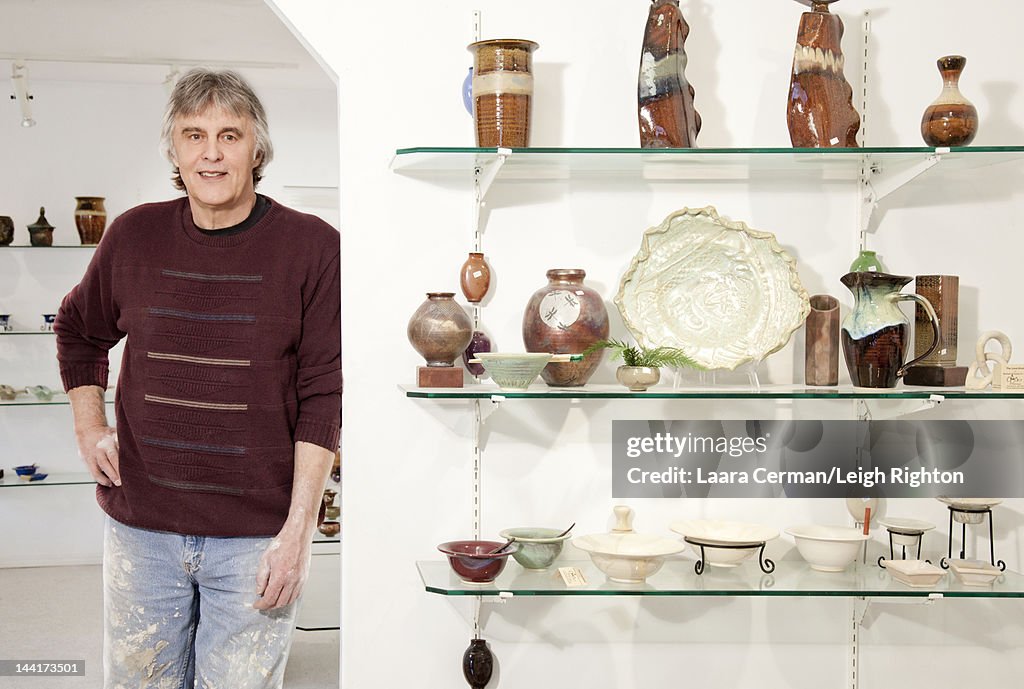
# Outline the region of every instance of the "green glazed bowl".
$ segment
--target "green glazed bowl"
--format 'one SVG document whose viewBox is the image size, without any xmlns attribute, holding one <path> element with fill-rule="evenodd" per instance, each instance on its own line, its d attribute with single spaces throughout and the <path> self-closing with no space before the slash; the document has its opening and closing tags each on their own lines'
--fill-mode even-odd
<svg viewBox="0 0 1024 689">
<path fill-rule="evenodd" d="M 501 537 L 507 539 L 514 538 L 519 548 L 513 555 L 514 559 L 525 569 L 540 570 L 548 568 L 562 551 L 564 543 L 570 537 L 569 533 L 559 537 L 562 529 L 536 527 L 507 528 L 499 533 Z"/>
</svg>

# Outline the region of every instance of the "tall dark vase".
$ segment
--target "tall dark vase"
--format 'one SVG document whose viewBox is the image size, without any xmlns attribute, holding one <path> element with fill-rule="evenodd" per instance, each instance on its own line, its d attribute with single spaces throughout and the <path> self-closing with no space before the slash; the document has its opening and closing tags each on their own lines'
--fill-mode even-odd
<svg viewBox="0 0 1024 689">
<path fill-rule="evenodd" d="M 75 223 L 79 234 L 81 243 L 85 245 L 95 245 L 99 243 L 105 229 L 107 217 L 104 204 L 105 197 L 76 197 L 76 208 L 74 214 Z"/>
<path fill-rule="evenodd" d="M 844 75 L 844 58 L 840 47 L 844 29 L 841 18 L 828 12 L 828 5 L 837 0 L 811 0 L 812 11 L 803 13 L 800 21 L 793 62 L 787 113 L 787 120 L 792 146 L 800 148 L 843 147 L 858 147 L 856 136 L 860 126 L 860 118 L 852 103 L 852 90 Z"/>
<path fill-rule="evenodd" d="M 469 647 L 465 650 L 462 663 L 463 675 L 469 685 L 474 689 L 484 689 L 490 680 L 493 672 L 493 656 L 487 645 L 485 640 L 477 638 L 471 640 Z"/>
<path fill-rule="evenodd" d="M 693 104 L 694 92 L 684 73 L 687 61 L 684 45 L 690 29 L 683 17 L 677 0 L 652 0 L 644 35 L 638 80 L 638 114 L 641 148 L 687 148 L 696 146 L 696 139 L 701 127 L 701 119 Z"/>
<path fill-rule="evenodd" d="M 949 55 L 938 59 L 937 64 L 943 80 L 943 87 L 939 96 L 924 112 L 921 123 L 921 131 L 924 141 L 930 146 L 965 146 L 970 144 L 976 136 L 979 121 L 977 110 L 973 104 L 963 96 L 959 88 L 959 80 L 966 63 L 966 58 L 958 55 Z"/>
<path fill-rule="evenodd" d="M 524 343 L 528 352 L 541 352 L 559 354 L 579 354 L 596 341 L 607 338 L 609 333 L 608 313 L 600 294 L 582 283 L 587 273 L 581 269 L 553 269 L 547 271 L 548 284 L 535 292 L 529 301 L 524 313 L 522 329 Z M 550 363 L 540 373 L 547 384 L 556 387 L 573 387 L 585 385 L 600 362 L 604 350 L 599 350 L 588 355 L 580 362 Z"/>
</svg>

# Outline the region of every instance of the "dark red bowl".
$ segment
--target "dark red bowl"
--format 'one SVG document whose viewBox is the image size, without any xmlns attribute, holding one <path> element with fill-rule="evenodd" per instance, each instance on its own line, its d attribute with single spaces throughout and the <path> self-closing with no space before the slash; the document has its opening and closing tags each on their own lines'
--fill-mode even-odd
<svg viewBox="0 0 1024 689">
<path fill-rule="evenodd" d="M 513 543 L 497 554 L 486 554 L 504 545 L 503 541 L 469 540 L 445 542 L 438 546 L 438 550 L 447 555 L 450 566 L 464 582 L 477 584 L 492 582 L 503 570 L 510 555 L 517 550 L 518 544 Z"/>
</svg>

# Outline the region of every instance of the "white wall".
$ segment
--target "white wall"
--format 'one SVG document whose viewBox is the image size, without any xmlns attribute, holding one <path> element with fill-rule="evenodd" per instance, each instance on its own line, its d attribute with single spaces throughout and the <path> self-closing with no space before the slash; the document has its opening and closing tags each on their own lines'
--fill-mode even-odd
<svg viewBox="0 0 1024 689">
<path fill-rule="evenodd" d="M 583 5 L 526 0 L 513 4 L 467 2 L 370 4 L 276 0 L 276 4 L 339 76 L 342 168 L 343 304 L 346 383 L 344 444 L 343 687 L 463 686 L 458 661 L 471 635 L 472 603 L 425 593 L 413 562 L 440 559 L 434 544 L 471 534 L 472 422 L 469 404 L 408 401 L 395 386 L 412 381 L 418 358 L 405 339 L 405 323 L 428 290 L 457 290 L 457 271 L 471 245 L 471 191 L 468 185 L 440 184 L 395 174 L 387 168 L 396 147 L 473 145 L 472 127 L 458 94 L 469 60 L 473 9 L 483 7 L 483 37 L 521 37 L 538 41 L 533 146 L 636 146 L 635 82 L 646 4 L 600 0 Z M 554 599 L 485 605 L 485 632 L 501 664 L 496 686 L 648 687 L 695 683 L 708 687 L 815 687 L 845 683 L 850 602 L 842 599 Z M 833 293 L 848 307 L 852 300 L 838 281 L 855 252 L 856 194 L 850 183 L 821 185 L 757 176 L 748 184 L 649 183 L 620 178 L 496 185 L 484 245 L 496 277 L 482 319 L 500 349 L 519 350 L 521 310 L 549 267 L 582 266 L 609 303 L 615 336 L 626 333 L 610 301 L 644 230 L 682 206 L 715 205 L 722 213 L 769 231 L 797 258 L 807 291 Z M 612 506 L 608 463 L 612 418 L 850 418 L 848 403 L 525 402 L 506 405 L 487 422 L 481 531 L 491 537 L 506 525 L 578 523 L 577 534 L 604 531 Z M 940 90 L 935 58 L 956 51 L 970 57 L 961 87 L 982 113 L 977 145 L 1023 143 L 1012 114 L 1023 106 L 1017 61 L 1007 58 L 1024 12 L 1002 3 L 902 3 L 880 5 L 852 0 L 833 7 L 847 20 L 848 77 L 856 84 L 860 12 L 870 8 L 874 15 L 868 145 L 919 145 L 919 115 Z M 999 327 L 1019 342 L 1024 330 L 1015 297 L 1011 257 L 1021 250 L 1019 165 L 961 175 L 953 184 L 900 191 L 882 205 L 881 230 L 869 240 L 896 273 L 949 272 L 962 275 L 961 340 L 969 351 L 977 331 Z M 784 107 L 799 7 L 794 3 L 689 1 L 682 4 L 691 25 L 688 72 L 704 122 L 701 146 L 788 146 Z M 1008 687 L 1024 669 L 1019 601 L 945 602 L 938 606 L 877 607 L 863 633 L 862 686 L 948 686 L 962 680 Z M 671 519 L 700 516 L 766 521 L 782 527 L 801 521 L 849 523 L 842 501 L 647 501 L 635 501 L 638 530 L 666 534 Z M 997 553 L 1015 570 L 1021 569 L 1021 500 L 997 508 Z M 936 558 L 944 551 L 946 510 L 933 499 L 886 504 L 888 514 L 929 519 L 940 526 L 926 543 L 926 556 Z M 1020 404 L 949 404 L 925 417 L 1019 418 Z M 765 376 L 778 383 L 800 378 L 802 330 L 791 345 L 771 358 Z M 769 548 L 782 562 L 798 557 L 786 537 Z M 606 364 L 595 380 L 612 381 L 612 367 Z M 881 536 L 875 536 L 871 553 L 881 555 Z"/>
<path fill-rule="evenodd" d="M 108 220 L 138 203 L 168 199 L 179 195 L 170 184 L 170 165 L 157 153 L 160 125 L 167 94 L 158 78 L 150 82 L 33 80 L 37 126 L 22 129 L 14 101 L 0 100 L 0 215 L 12 216 L 16 225 L 14 244 L 28 244 L 27 225 L 36 221 L 40 205 L 46 207 L 56 244 L 79 244 L 73 218 L 76 194 L 105 196 Z M 316 187 L 336 187 L 338 178 L 337 95 L 326 75 L 323 89 L 262 87 L 260 70 L 242 71 L 250 78 L 267 108 L 276 154 L 259 191 L 338 225 L 338 212 L 333 190 L 325 207 Z M 90 486 L 0 488 L 0 522 L 24 525 L 10 530 L 0 546 L 0 566 L 16 566 L 100 562 L 102 517 Z M 65 293 L 76 284 L 93 253 L 90 249 L 21 249 L 0 247 L 0 313 L 10 313 L 17 330 L 37 330 L 43 312 L 53 313 Z M 0 465 L 7 470 L 18 464 L 37 462 L 46 473 L 83 471 L 75 448 L 69 406 L 37 407 L 0 407 Z M 53 336 L 0 337 L 0 382 L 17 387 L 41 384 L 60 391 Z M 111 385 L 116 381 L 121 347 L 113 351 Z M 103 66 L 98 71 L 117 75 L 118 66 Z"/>
</svg>

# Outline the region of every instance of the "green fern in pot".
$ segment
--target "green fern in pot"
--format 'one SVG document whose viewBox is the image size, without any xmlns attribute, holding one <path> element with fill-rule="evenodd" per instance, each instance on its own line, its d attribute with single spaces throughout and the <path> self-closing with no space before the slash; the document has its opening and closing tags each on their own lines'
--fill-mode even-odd
<svg viewBox="0 0 1024 689">
<path fill-rule="evenodd" d="M 582 354 L 586 355 L 602 349 L 612 349 L 612 360 L 620 359 L 624 362 L 616 371 L 616 379 L 632 391 L 644 391 L 649 387 L 656 384 L 660 379 L 660 368 L 666 366 L 676 368 L 702 368 L 681 349 L 663 346 L 650 348 L 630 344 L 620 340 L 608 339 L 598 341 L 589 346 Z"/>
</svg>

